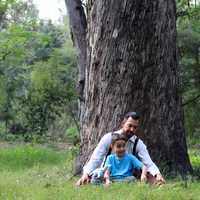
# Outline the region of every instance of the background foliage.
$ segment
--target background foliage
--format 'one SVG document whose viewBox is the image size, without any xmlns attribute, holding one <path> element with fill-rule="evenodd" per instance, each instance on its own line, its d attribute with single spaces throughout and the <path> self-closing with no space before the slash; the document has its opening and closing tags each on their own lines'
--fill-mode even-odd
<svg viewBox="0 0 200 200">
<path fill-rule="evenodd" d="M 75 52 L 71 43 L 69 27 L 66 19 L 64 24 L 54 24 L 50 21 L 46 21 L 39 19 L 37 9 L 31 0 L 26 1 L 18 0 L 6 0 L 0 2 L 0 90 L 1 94 L 0 99 L 0 133 L 3 138 L 14 138 L 9 134 L 20 135 L 29 140 L 35 136 L 50 136 L 56 139 L 68 135 L 68 139 L 75 142 L 78 137 L 78 110 L 76 90 L 75 88 L 77 75 L 76 60 Z M 185 124 L 188 138 L 191 143 L 200 138 L 200 65 L 199 61 L 200 53 L 200 1 L 177 0 L 177 10 L 178 50 L 181 69 L 182 84 L 180 90 L 183 96 L 183 104 L 185 112 Z M 75 141 L 71 138 L 75 137 Z"/>
<path fill-rule="evenodd" d="M 70 35 L 68 29 L 68 23 L 64 24 L 54 24 L 50 21 L 45 21 L 38 18 L 38 11 L 32 1 L 12 0 L 0 2 L 0 25 L 0 47 L 0 90 L 1 94 L 0 101 L 0 122 L 1 124 L 0 135 L 6 139 L 11 139 L 16 138 L 9 134 L 21 136 L 27 141 L 31 140 L 36 137 L 47 135 L 58 139 L 65 136 L 67 128 L 71 127 L 77 131 L 76 123 L 73 120 L 77 121 L 77 97 L 75 89 L 75 85 L 77 73 L 75 53 L 70 39 Z"/>
<path fill-rule="evenodd" d="M 182 79 L 182 89 L 181 89 L 183 96 L 183 104 L 185 112 L 185 123 L 186 127 L 187 135 L 190 140 L 196 140 L 200 138 L 200 61 L 199 63 L 200 55 L 200 1 L 177 0 L 177 20 L 178 40 L 178 44 L 180 60 Z"/>
</svg>

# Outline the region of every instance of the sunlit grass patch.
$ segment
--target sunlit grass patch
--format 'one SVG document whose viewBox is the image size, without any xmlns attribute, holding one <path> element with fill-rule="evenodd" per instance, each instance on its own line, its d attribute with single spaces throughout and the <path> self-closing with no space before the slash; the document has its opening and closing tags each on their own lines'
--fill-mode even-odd
<svg viewBox="0 0 200 200">
<path fill-rule="evenodd" d="M 12 171 L 20 170 L 24 170 L 24 169 L 33 167 L 39 165 L 57 165 L 57 164 L 65 162 L 68 158 L 70 156 L 69 152 L 64 151 L 60 152 L 57 152 L 47 148 L 39 146 L 35 147 L 30 145 L 22 145 L 11 148 L 0 149 L 0 171 L 9 170 L 14 170 Z"/>
<path fill-rule="evenodd" d="M 194 168 L 200 168 L 200 149 L 190 149 L 189 152 L 190 159 L 191 163 Z"/>
</svg>

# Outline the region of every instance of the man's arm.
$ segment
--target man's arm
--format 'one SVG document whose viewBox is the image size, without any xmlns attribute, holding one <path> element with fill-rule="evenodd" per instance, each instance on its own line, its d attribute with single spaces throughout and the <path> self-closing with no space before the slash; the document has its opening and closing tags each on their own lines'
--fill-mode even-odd
<svg viewBox="0 0 200 200">
<path fill-rule="evenodd" d="M 146 169 L 145 165 L 143 165 L 142 168 L 141 178 L 140 178 L 142 182 L 145 182 L 147 179 L 147 167 Z"/>
<path fill-rule="evenodd" d="M 84 165 L 82 177 L 77 181 L 76 185 L 79 186 L 86 183 L 89 183 L 90 179 L 90 176 L 92 172 L 102 164 L 102 162 L 108 151 L 110 146 L 112 137 L 112 133 L 106 133 L 108 134 L 104 135 L 95 149 L 88 163 L 86 163 L 85 167 Z"/>
<path fill-rule="evenodd" d="M 101 166 L 102 163 L 104 158 L 109 150 L 111 142 L 112 137 L 112 133 L 106 133 L 108 134 L 104 135 L 100 141 L 92 154 L 92 155 L 88 163 L 87 162 L 83 169 L 83 174 L 87 174 L 86 173 L 89 175 L 97 168 Z"/>
<path fill-rule="evenodd" d="M 143 140 L 139 140 L 137 145 L 136 148 L 136 152 L 143 164 L 147 167 L 147 171 L 151 173 L 154 177 L 156 174 L 160 174 L 160 172 L 158 168 L 155 164 L 151 159 L 148 151 L 145 144 L 141 141 Z"/>
<path fill-rule="evenodd" d="M 141 141 L 143 140 L 139 140 L 136 148 L 136 152 L 139 157 L 143 163 L 147 168 L 147 172 L 151 172 L 149 173 L 154 176 L 157 179 L 155 180 L 161 184 L 165 183 L 165 181 L 158 168 L 155 164 L 151 159 L 148 151 L 145 144 Z"/>
</svg>

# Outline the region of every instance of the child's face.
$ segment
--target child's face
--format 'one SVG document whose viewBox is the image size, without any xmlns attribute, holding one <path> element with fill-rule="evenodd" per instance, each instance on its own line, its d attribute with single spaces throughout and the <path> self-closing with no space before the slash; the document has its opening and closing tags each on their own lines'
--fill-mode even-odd
<svg viewBox="0 0 200 200">
<path fill-rule="evenodd" d="M 116 154 L 118 157 L 123 157 L 125 152 L 125 148 L 126 142 L 123 140 L 117 140 L 114 144 L 113 146 L 113 150 Z"/>
</svg>

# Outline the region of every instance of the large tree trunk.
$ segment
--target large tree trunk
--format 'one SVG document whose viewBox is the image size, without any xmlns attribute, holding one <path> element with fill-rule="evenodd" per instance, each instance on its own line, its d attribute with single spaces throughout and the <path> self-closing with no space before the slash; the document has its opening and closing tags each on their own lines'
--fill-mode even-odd
<svg viewBox="0 0 200 200">
<path fill-rule="evenodd" d="M 184 117 L 179 89 L 180 85 L 179 72 L 176 47 L 176 9 L 175 0 L 157 0 L 153 1 L 139 0 L 90 0 L 88 3 L 88 11 L 87 60 L 85 90 L 84 89 L 85 101 L 81 131 L 81 148 L 78 169 L 84 164 L 100 139 L 106 132 L 112 131 L 114 127 L 118 126 L 121 119 L 121 115 L 129 111 L 138 111 L 142 114 L 141 127 L 144 133 L 144 140 L 148 147 L 152 159 L 158 163 L 162 160 L 171 169 L 184 173 L 191 171 L 191 167 L 188 156 L 185 138 L 184 121 Z"/>
</svg>

